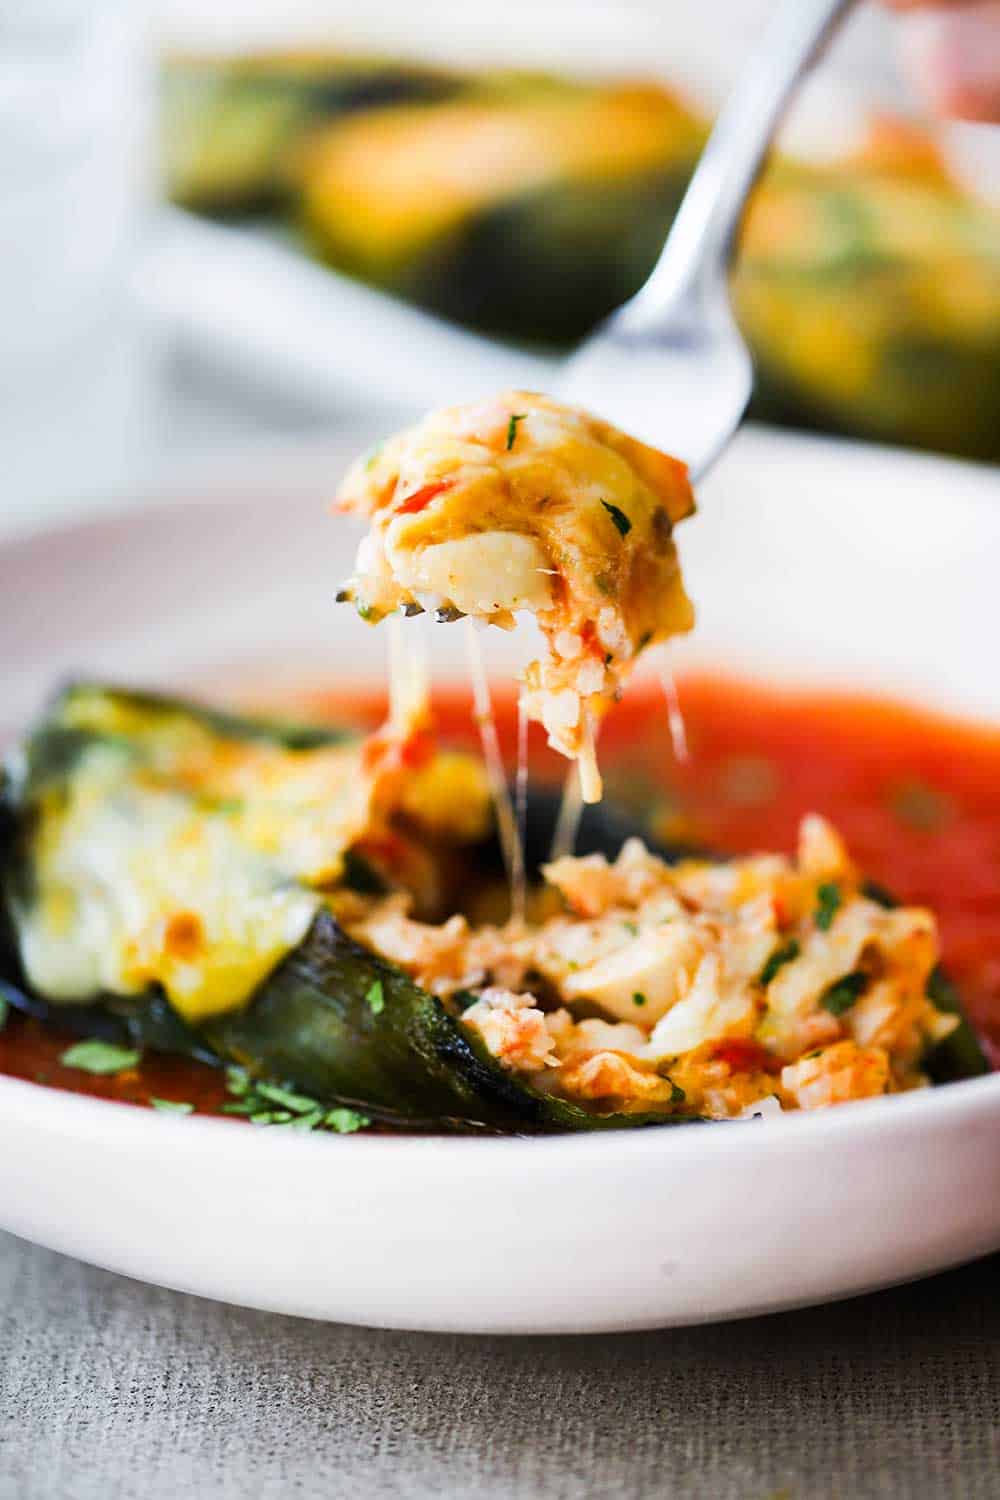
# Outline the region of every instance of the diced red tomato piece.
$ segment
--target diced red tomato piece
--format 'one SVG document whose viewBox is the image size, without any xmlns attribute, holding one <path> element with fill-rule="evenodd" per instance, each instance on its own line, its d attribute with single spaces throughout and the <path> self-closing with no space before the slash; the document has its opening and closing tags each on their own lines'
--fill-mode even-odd
<svg viewBox="0 0 1000 1500">
<path fill-rule="evenodd" d="M 438 495 L 446 491 L 452 487 L 454 481 L 440 481 L 425 485 L 406 497 L 395 509 L 395 515 L 411 514 L 420 513 Z"/>
</svg>

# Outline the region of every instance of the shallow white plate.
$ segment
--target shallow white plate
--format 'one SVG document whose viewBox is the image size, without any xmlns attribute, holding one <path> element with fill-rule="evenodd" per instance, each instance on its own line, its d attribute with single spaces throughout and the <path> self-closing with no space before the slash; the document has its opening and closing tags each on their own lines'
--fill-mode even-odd
<svg viewBox="0 0 1000 1500">
<path fill-rule="evenodd" d="M 355 1322 L 440 1330 L 539 1331 L 626 1329 L 729 1317 L 845 1295 L 925 1273 L 1000 1246 L 1000 1076 L 753 1125 L 541 1140 L 306 1138 L 216 1120 L 178 1119 L 0 1078 L 0 1226 L 107 1267 L 174 1287 L 258 1307 Z M 701 513 L 682 542 L 702 620 L 697 641 L 678 655 L 776 675 L 877 686 L 1000 721 L 1000 678 L 994 661 L 1000 614 L 1000 484 L 994 471 L 827 442 L 746 432 L 705 489 Z M 327 519 L 323 504 L 348 454 L 335 449 L 256 463 L 178 503 L 10 543 L 0 551 L 3 722 L 21 723 L 62 675 L 84 671 L 170 685 L 209 680 L 321 679 L 380 670 L 382 640 L 330 600 L 354 542 L 344 522 Z M 461 632 L 434 632 L 436 657 L 458 669 Z M 493 632 L 494 666 L 505 668 L 522 645 Z"/>
</svg>

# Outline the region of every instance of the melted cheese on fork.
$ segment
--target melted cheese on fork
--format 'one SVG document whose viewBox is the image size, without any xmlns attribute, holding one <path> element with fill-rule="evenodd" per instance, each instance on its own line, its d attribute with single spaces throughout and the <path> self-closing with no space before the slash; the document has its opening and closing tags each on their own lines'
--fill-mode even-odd
<svg viewBox="0 0 1000 1500">
<path fill-rule="evenodd" d="M 482 404 L 438 410 L 353 467 L 340 490 L 340 508 L 369 517 L 370 529 L 359 549 L 355 574 L 344 591 L 365 618 L 375 622 L 394 610 L 436 609 L 444 620 L 466 615 L 509 629 L 521 610 L 534 614 L 547 642 L 547 655 L 529 665 L 523 682 L 526 712 L 545 726 L 552 746 L 580 763 L 585 800 L 598 800 L 601 786 L 593 756 L 593 726 L 617 696 L 637 657 L 646 647 L 689 629 L 694 622 L 673 539 L 673 526 L 695 509 L 685 466 L 585 412 L 533 393 L 513 391 Z"/>
</svg>

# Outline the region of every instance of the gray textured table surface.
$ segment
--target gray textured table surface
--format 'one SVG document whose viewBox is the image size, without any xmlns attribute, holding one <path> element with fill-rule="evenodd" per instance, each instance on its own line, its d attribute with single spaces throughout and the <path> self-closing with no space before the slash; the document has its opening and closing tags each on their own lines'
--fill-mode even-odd
<svg viewBox="0 0 1000 1500">
<path fill-rule="evenodd" d="M 927 1282 L 839 1305 L 734 1324 L 625 1336 L 501 1339 L 388 1333 L 262 1315 L 140 1285 L 0 1235 L 0 1497 L 4 1500 L 206 1500 L 424 1500 L 692 1497 L 707 1500 L 862 1500 L 878 1496 L 991 1500 L 1000 1494 L 1000 1256 Z"/>
</svg>

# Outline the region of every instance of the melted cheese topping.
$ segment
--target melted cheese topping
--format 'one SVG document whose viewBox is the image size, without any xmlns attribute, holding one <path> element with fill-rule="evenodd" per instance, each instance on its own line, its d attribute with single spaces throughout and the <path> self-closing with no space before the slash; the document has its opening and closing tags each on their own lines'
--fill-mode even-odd
<svg viewBox="0 0 1000 1500">
<path fill-rule="evenodd" d="M 546 657 L 530 665 L 524 678 L 524 702 L 529 716 L 543 722 L 553 747 L 581 763 L 586 801 L 601 796 L 593 756 L 593 725 L 615 699 L 636 658 L 646 647 L 692 627 L 693 619 L 673 540 L 673 526 L 695 508 L 684 466 L 584 412 L 529 392 L 510 392 L 486 404 L 441 410 L 393 439 L 350 471 L 339 494 L 341 508 L 370 517 L 371 529 L 359 548 L 355 574 L 346 591 L 365 618 L 376 621 L 395 609 L 438 608 L 449 619 L 463 613 L 509 629 L 518 611 L 533 612 L 549 644 Z"/>
<path fill-rule="evenodd" d="M 184 1019 L 193 1023 L 241 1006 L 278 963 L 301 941 L 344 870 L 345 855 L 356 844 L 386 842 L 389 819 L 398 809 L 434 836 L 482 837 L 489 827 L 488 794 L 480 769 L 466 757 L 436 755 L 428 745 L 417 766 L 406 767 L 389 736 L 295 750 L 269 739 L 225 736 L 186 712 L 151 712 L 138 700 L 87 691 L 68 696 L 59 727 L 87 734 L 68 773 L 43 784 L 37 799 L 30 891 L 12 900 L 26 975 L 33 987 L 53 1000 L 78 1001 L 102 991 L 128 996 L 159 985 Z M 451 817 L 456 786 L 463 794 Z"/>
</svg>

